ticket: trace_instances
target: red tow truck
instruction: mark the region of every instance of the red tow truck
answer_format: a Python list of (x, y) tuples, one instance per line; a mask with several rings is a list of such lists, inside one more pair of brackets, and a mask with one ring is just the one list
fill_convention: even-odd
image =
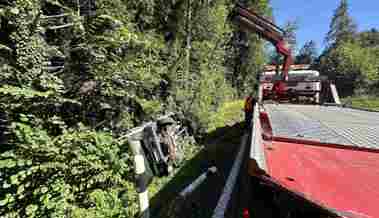
[[(265, 79), (261, 80), (259, 91), (259, 101), (255, 106), (249, 158), (248, 171), (250, 178), (250, 189), (247, 210), (250, 217), (279, 217), (288, 218), (301, 217), (308, 218), (312, 217), (323, 218), (335, 217), (358, 218), (372, 218), (379, 217), (379, 144), (379, 112), (349, 107), (340, 104), (337, 91), (333, 85), (325, 90), (331, 91), (332, 102), (321, 104), (317, 101), (307, 104), (297, 102), (283, 101), (289, 97), (289, 73), (292, 62), (291, 53), (285, 43), (282, 30), (270, 21), (240, 5), (236, 5), (231, 17), (232, 21), (243, 29), (258, 34), (273, 44), (278, 52), (284, 56), (284, 62), (278, 79), (269, 81)], [(268, 88), (267, 83), (273, 84)], [(272, 94), (268, 95), (269, 90)]]
[[(322, 77), (320, 77), (320, 73), (318, 71), (310, 69), (310, 65), (291, 65), (291, 69), (288, 74), (288, 80), (286, 84), (285, 91), (287, 94), (287, 100), (292, 102), (296, 101), (299, 102), (300, 98), (317, 103), (321, 102), (320, 101), (320, 97), (322, 82)], [(263, 100), (272, 99), (274, 94), (272, 90), (274, 86), (273, 80), (275, 80), (278, 75), (278, 69), (272, 65), (267, 65), (264, 70), (259, 77), (260, 81), (259, 81), (262, 86), (262, 90)]]

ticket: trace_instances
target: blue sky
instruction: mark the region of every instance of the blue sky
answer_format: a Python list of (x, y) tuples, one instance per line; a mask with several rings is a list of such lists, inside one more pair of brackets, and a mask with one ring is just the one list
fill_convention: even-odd
[[(276, 23), (281, 26), (288, 20), (297, 20), (299, 24), (299, 29), (297, 33), (298, 48), (302, 46), (305, 41), (312, 40), (316, 41), (318, 46), (319, 52), (324, 46), (324, 39), (329, 29), (329, 25), (335, 9), (339, 6), (340, 0), (271, 0), (271, 2)], [(379, 0), (349, 0), (349, 11), (354, 20), (357, 24), (359, 30), (366, 30), (374, 27), (379, 28)]]

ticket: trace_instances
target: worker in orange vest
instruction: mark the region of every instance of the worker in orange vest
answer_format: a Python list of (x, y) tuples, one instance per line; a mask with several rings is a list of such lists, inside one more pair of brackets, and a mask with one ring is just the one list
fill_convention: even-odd
[(252, 118), (253, 118), (254, 107), (256, 103), (256, 99), (254, 98), (252, 94), (245, 99), (244, 113), (245, 111), (245, 128), (247, 129), (251, 127)]

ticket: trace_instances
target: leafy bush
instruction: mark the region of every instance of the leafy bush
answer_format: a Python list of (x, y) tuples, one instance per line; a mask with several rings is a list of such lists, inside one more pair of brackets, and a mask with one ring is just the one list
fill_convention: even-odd
[[(224, 24), (228, 10), (223, 1), (212, 2), (192, 1), (192, 18), (188, 20), (188, 5), (182, 0), (169, 1), (96, 0), (96, 13), (89, 13), (83, 5), (75, 4), (89, 1), (40, 0), (16, 0), (7, 2), (0, 10), (0, 82), (1, 130), (6, 129), (1, 135), (7, 138), (0, 150), (0, 217), (61, 217), (70, 215), (74, 217), (131, 217), (137, 210), (136, 192), (132, 183), (132, 170), (128, 147), (117, 140), (119, 135), (158, 114), (174, 111), (184, 114), (189, 121), (204, 131), (211, 125), (212, 115), (226, 100), (233, 98), (236, 92), (226, 79), (225, 50), (222, 42), (229, 40), (230, 28)], [(192, 23), (193, 29), (187, 30), (188, 22)], [(188, 63), (184, 64), (185, 53)], [(191, 31), (193, 38), (188, 40)], [(192, 46), (185, 46), (189, 41)]]
[(244, 114), (243, 115), (244, 100), (238, 100), (236, 101), (226, 102), (222, 105), (219, 107), (218, 111), (211, 116), (212, 121), (209, 126), (208, 131), (208, 132), (212, 132), (218, 128), (226, 126), (229, 124), (233, 124), (237, 122), (241, 122), (243, 120)]
[[(347, 82), (351, 83), (353, 87), (347, 87), (353, 90), (355, 87), (355, 94), (362, 94), (365, 92), (371, 94), (370, 89), (378, 83), (379, 79), (379, 63), (378, 61), (379, 49), (374, 47), (368, 48), (363, 47), (357, 42), (345, 42), (339, 44), (328, 51), (320, 58), (320, 71), (329, 76), (329, 78), (333, 80), (339, 76), (343, 76)], [(338, 87), (344, 90), (345, 87)]]
[(83, 127), (78, 130), (66, 130), (59, 137), (52, 137), (40, 126), (36, 126), (31, 123), (36, 123), (33, 116), (21, 115), (20, 122), (13, 122), (12, 127), (17, 138), (17, 143), (13, 149), (0, 154), (1, 161), (0, 168), (2, 173), (1, 177), (3, 181), (0, 194), (0, 203), (3, 208), (2, 214), (8, 217), (18, 216), (39, 217), (43, 216), (56, 217), (61, 217), (66, 214), (71, 214), (75, 217), (87, 217), (91, 214), (96, 213), (96, 217), (126, 217), (128, 213), (134, 212), (125, 207), (131, 199), (126, 194), (132, 190), (132, 173), (130, 156), (126, 148), (118, 143), (110, 134), (102, 132), (94, 132)]

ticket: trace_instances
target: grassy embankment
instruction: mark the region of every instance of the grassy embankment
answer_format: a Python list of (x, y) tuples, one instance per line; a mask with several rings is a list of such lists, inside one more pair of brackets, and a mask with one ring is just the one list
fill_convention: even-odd
[[(155, 178), (149, 188), (149, 194), (151, 201), (153, 215), (157, 215), (158, 216), (162, 214), (161, 210), (174, 201), (178, 194), (184, 187), (195, 179), (206, 170), (207, 156), (206, 152), (203, 152), (205, 145), (187, 145), (185, 148), (186, 159), (183, 165), (179, 168), (170, 176), (161, 178)], [(243, 100), (234, 101), (228, 102), (221, 106), (217, 113), (212, 116), (212, 123), (209, 124), (208, 133), (211, 134), (217, 129), (227, 126), (231, 126), (242, 121), (243, 117), (242, 107), (243, 105)]]
[(343, 99), (343, 103), (351, 104), (351, 106), (356, 107), (364, 108), (368, 109), (379, 110), (379, 97), (376, 97), (367, 96), (363, 97), (351, 97)]
[(208, 132), (211, 132), (221, 127), (234, 125), (234, 124), (242, 121), (243, 119), (243, 109), (244, 101), (242, 100), (238, 100), (236, 101), (228, 102), (223, 105), (219, 110), (217, 113), (215, 113), (212, 119), (213, 122), (209, 125)]

